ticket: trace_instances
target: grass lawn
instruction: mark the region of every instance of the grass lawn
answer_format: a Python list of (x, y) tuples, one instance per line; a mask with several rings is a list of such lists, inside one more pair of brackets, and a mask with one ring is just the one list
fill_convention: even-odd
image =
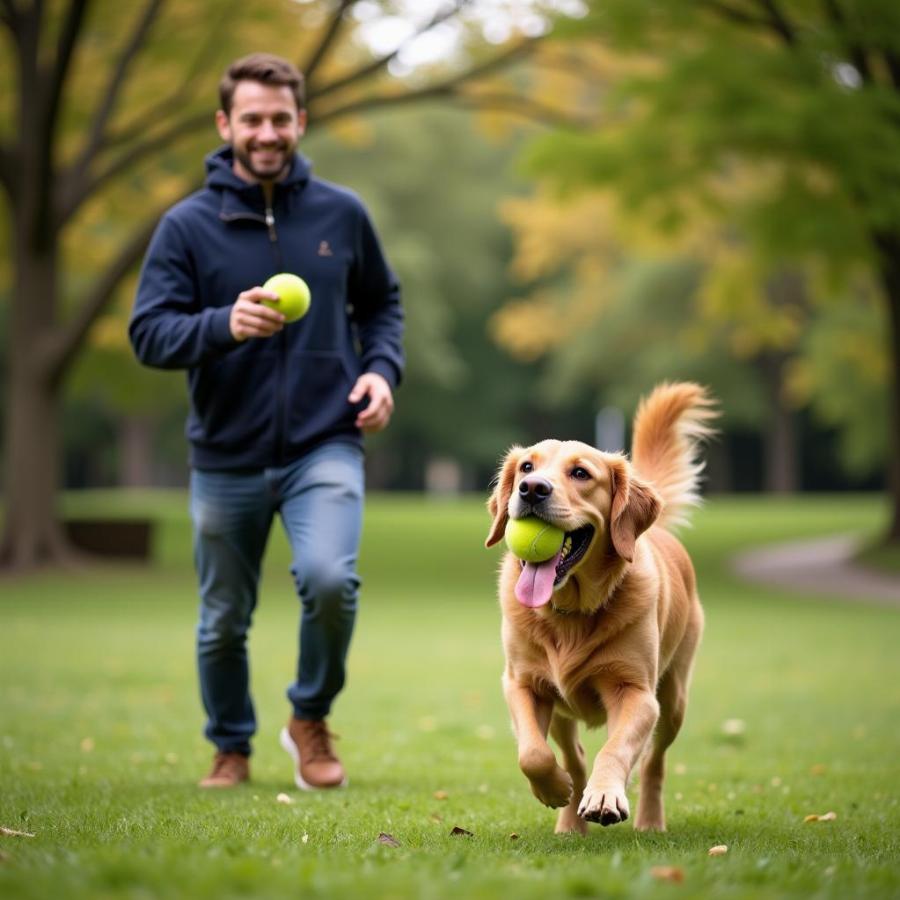
[[(886, 515), (878, 498), (715, 499), (684, 536), (697, 564), (707, 620), (686, 726), (670, 754), (666, 799), (670, 831), (662, 835), (593, 826), (587, 838), (552, 835), (555, 814), (534, 801), (519, 771), (499, 682), (502, 660), (493, 580), (500, 552), (482, 549), (488, 521), (481, 498), (444, 503), (413, 497), (376, 497), (369, 500), (361, 570), (365, 582), (348, 683), (332, 718), (352, 781), (347, 791), (307, 795), (293, 789), (288, 758), (277, 746), (277, 733), (289, 711), (284, 694), (294, 663), (297, 604), (292, 595), (285, 541), (274, 532), (251, 644), (254, 689), (260, 723), (251, 784), (231, 792), (200, 792), (195, 786), (212, 754), (203, 740), (193, 661), (195, 593), (183, 496), (160, 494), (69, 498), (75, 512), (150, 511), (159, 521), (153, 567), (109, 566), (90, 571), (0, 582), (0, 825), (35, 837), (0, 836), (0, 898), (497, 897), (785, 897), (884, 898), (900, 896), (900, 652), (900, 610), (796, 595), (738, 583), (728, 572), (729, 555), (760, 543), (837, 532), (876, 534)], [(680, 869), (681, 883), (658, 880), (652, 871), (662, 865)], [(804, 824), (804, 816), (831, 811), (834, 820)], [(603, 733), (587, 734), (588, 753), (598, 750)], [(724, 721), (742, 720), (743, 733), (728, 734)], [(377, 842), (381, 831), (394, 835), (398, 848)], [(726, 843), (728, 854), (711, 859), (707, 850)], [(454, 825), (473, 834), (452, 836)]]

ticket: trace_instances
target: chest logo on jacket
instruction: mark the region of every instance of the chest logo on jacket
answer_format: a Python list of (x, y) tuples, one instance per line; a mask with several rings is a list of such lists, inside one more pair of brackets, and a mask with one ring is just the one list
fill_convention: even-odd
[(318, 251), (318, 255), (322, 257), (328, 257), (333, 256), (333, 252), (327, 240), (322, 240), (319, 244)]

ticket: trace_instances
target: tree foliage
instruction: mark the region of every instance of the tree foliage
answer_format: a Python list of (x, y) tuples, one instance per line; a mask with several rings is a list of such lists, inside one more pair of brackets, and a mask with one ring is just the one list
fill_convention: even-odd
[[(528, 159), (533, 172), (550, 181), (560, 195), (572, 197), (586, 186), (610, 190), (618, 213), (683, 249), (686, 235), (702, 239), (698, 257), (709, 265), (704, 285), (700, 287), (698, 314), (728, 321), (732, 348), (747, 355), (810, 350), (804, 374), (787, 379), (793, 390), (826, 389), (820, 345), (807, 334), (812, 317), (824, 303), (855, 304), (860, 279), (882, 297), (881, 311), (864, 329), (871, 336), (874, 322), (886, 323), (887, 346), (873, 356), (888, 360), (886, 370), (875, 365), (890, 386), (888, 408), (890, 446), (885, 452), (895, 510), (889, 536), (900, 540), (900, 163), (900, 7), (885, 0), (780, 3), (776, 0), (705, 0), (690, 4), (664, 0), (642, 3), (612, 0), (592, 5), (589, 17), (568, 27), (570, 40), (601, 44), (623, 61), (597, 103), (603, 126), (588, 132), (559, 131), (536, 141)], [(802, 290), (785, 293), (784, 286), (801, 273)]]

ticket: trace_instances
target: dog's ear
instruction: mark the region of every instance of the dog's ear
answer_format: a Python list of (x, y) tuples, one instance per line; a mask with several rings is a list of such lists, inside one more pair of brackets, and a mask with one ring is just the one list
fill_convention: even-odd
[(508, 504), (512, 492), (517, 467), (523, 448), (518, 446), (513, 446), (507, 453), (498, 471), (494, 488), (487, 503), (488, 510), (493, 520), (492, 525), (485, 543), (485, 547), (491, 547), (502, 539), (508, 520)]
[(633, 562), (636, 539), (652, 525), (662, 511), (663, 502), (652, 486), (636, 477), (630, 470), (628, 463), (624, 459), (612, 466), (613, 484), (610, 531), (611, 542), (616, 553), (627, 562)]

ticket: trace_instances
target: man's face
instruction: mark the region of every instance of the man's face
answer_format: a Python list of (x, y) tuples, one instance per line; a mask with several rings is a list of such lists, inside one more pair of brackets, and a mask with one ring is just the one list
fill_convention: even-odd
[(226, 116), (222, 109), (216, 112), (216, 121), (220, 136), (232, 147), (234, 155), (234, 171), (240, 177), (249, 182), (270, 182), (279, 180), (287, 174), (298, 142), (305, 130), (306, 118), (305, 111), (298, 111), (291, 89), (286, 86), (268, 85), (253, 81), (239, 81), (235, 89), (230, 114)]

